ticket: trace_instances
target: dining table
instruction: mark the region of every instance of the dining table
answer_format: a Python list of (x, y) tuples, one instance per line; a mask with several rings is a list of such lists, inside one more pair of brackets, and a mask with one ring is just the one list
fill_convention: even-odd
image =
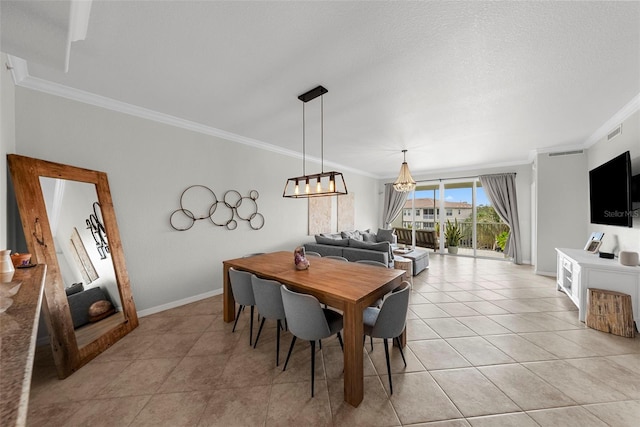
[[(310, 268), (303, 270), (296, 270), (293, 252), (281, 251), (223, 261), (223, 317), (225, 322), (232, 322), (235, 318), (235, 303), (228, 274), (230, 268), (250, 272), (262, 278), (278, 281), (295, 291), (313, 295), (322, 303), (339, 310), (343, 313), (344, 366), (344, 400), (356, 408), (362, 401), (364, 391), (363, 360), (363, 310), (402, 284), (404, 271), (391, 268), (383, 268), (362, 263), (341, 261), (328, 258), (316, 257), (310, 259)], [(400, 342), (404, 346), (406, 341), (404, 332)]]

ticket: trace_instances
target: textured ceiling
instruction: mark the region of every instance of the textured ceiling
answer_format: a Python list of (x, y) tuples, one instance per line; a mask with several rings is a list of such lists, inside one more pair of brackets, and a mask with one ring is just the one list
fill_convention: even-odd
[[(302, 151), (302, 103), (296, 96), (320, 84), (330, 91), (324, 98), (324, 159), (384, 178), (397, 174), (402, 158), (401, 149), (409, 149), (407, 159), (414, 175), (424, 172), (526, 162), (533, 150), (545, 151), (583, 145), (595, 131), (640, 93), (640, 2), (219, 2), (93, 1), (86, 40), (72, 43), (68, 72), (28, 59), (29, 75), (298, 152)], [(307, 103), (307, 153), (319, 157), (319, 101)]]

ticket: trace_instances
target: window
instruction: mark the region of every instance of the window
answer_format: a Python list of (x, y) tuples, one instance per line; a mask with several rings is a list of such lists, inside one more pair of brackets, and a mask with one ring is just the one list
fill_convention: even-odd
[(420, 216), (420, 209), (416, 209), (415, 211), (415, 215), (418, 216)]
[(453, 212), (452, 209), (446, 209), (446, 216), (451, 217), (449, 216), (453, 216)]

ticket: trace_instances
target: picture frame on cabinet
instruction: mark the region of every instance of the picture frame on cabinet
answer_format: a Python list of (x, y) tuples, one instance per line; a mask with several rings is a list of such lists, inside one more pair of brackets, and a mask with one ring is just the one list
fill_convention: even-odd
[(590, 241), (586, 249), (587, 252), (593, 253), (597, 253), (602, 243), (601, 240), (594, 240)]
[(584, 249), (585, 251), (589, 251), (589, 249), (588, 249), (593, 241), (599, 241), (601, 242), (603, 240), (604, 234), (603, 232), (592, 232), (590, 236), (585, 245)]

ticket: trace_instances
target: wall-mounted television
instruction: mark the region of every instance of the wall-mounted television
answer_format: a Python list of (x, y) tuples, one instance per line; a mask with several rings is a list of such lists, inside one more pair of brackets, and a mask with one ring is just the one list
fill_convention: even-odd
[(589, 171), (590, 198), (590, 213), (591, 223), (597, 224), (632, 227), (633, 214), (632, 209), (631, 184), (632, 178), (630, 152), (628, 151)]

